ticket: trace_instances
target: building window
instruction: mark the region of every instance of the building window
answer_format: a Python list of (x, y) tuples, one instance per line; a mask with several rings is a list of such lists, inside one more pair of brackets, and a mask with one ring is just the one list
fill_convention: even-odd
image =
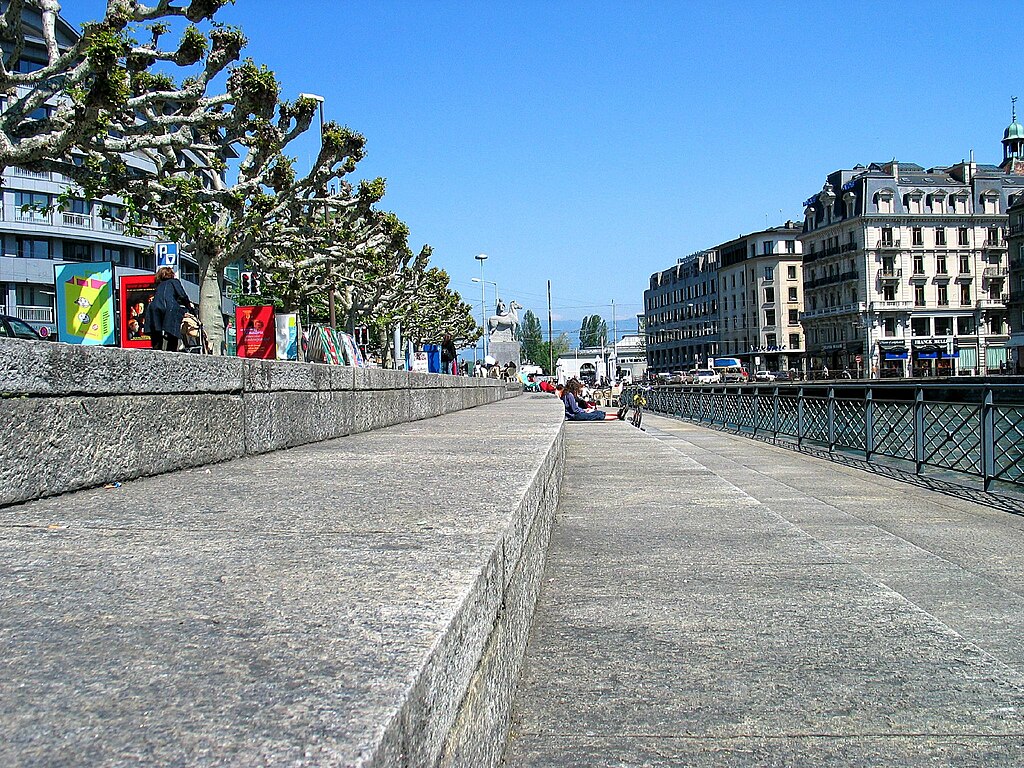
[(950, 317), (938, 317), (934, 319), (934, 335), (939, 336), (950, 336), (953, 332), (953, 319)]
[(969, 306), (971, 303), (971, 290), (969, 284), (962, 284), (960, 287), (960, 302), (961, 306)]
[(62, 259), (66, 261), (89, 262), (92, 260), (92, 249), (89, 243), (73, 241), (63, 241), (62, 246)]
[(915, 254), (913, 257), (913, 273), (916, 275), (920, 275), (924, 274), (924, 266), (923, 255), (919, 254)]
[(939, 275), (944, 275), (948, 274), (947, 265), (947, 260), (945, 254), (936, 254), (936, 273)]
[(83, 215), (87, 215), (91, 214), (91, 201), (78, 198), (71, 198), (62, 205), (62, 211)]
[(884, 285), (883, 288), (883, 300), (888, 302), (895, 301), (895, 287), (891, 285)]
[(939, 285), (937, 288), (937, 302), (939, 306), (949, 306), (948, 291), (948, 286), (944, 285)]
[(914, 303), (916, 307), (921, 307), (925, 306), (925, 293), (924, 286), (919, 285), (914, 287)]
[(787, 268), (787, 279), (793, 280), (797, 278), (797, 267), (794, 265), (788, 265)]
[(957, 334), (960, 335), (975, 335), (976, 331), (975, 321), (972, 316), (962, 316), (956, 318)]
[(912, 227), (912, 244), (916, 246), (923, 245), (923, 232), (922, 227)]
[(799, 310), (795, 309), (790, 309), (788, 312), (788, 321), (789, 325), (799, 325)]
[(47, 210), (50, 204), (50, 198), (47, 194), (32, 192), (15, 192), (15, 198), (16, 218), (21, 220), (38, 221), (46, 221), (48, 217)]
[(800, 334), (795, 333), (793, 334), (789, 334), (789, 345), (790, 349), (798, 349), (801, 347)]
[(958, 230), (958, 245), (963, 246), (969, 246), (969, 229), (965, 227), (959, 227)]
[(788, 289), (788, 299), (790, 302), (794, 302), (798, 301), (798, 290), (796, 286), (790, 286)]
[(935, 244), (938, 246), (946, 246), (946, 231), (944, 227), (937, 227), (935, 230)]
[(929, 336), (931, 335), (931, 318), (923, 317), (925, 318), (917, 317), (911, 319), (911, 328), (912, 336), (916, 337)]
[(763, 242), (762, 246), (764, 255), (771, 255), (774, 251), (774, 241), (768, 240)]
[(50, 259), (50, 241), (43, 239), (36, 239), (24, 237), (17, 237), (18, 256), (22, 258), (33, 259)]
[(773, 333), (770, 333), (765, 335), (766, 346), (769, 348), (777, 348), (777, 335)]
[(959, 257), (959, 274), (970, 274), (970, 254), (961, 254)]
[(785, 240), (785, 247), (786, 253), (791, 254), (795, 254), (796, 251), (795, 246), (795, 240)]
[(774, 309), (769, 309), (765, 311), (765, 323), (766, 327), (774, 327), (776, 324), (776, 315)]
[(891, 317), (889, 318), (885, 318), (883, 322), (883, 336), (891, 338), (896, 336), (896, 319)]
[(764, 269), (764, 281), (769, 282), (774, 281), (774, 272), (773, 267), (767, 265)]
[(774, 288), (770, 287), (766, 287), (764, 290), (764, 301), (769, 304), (774, 303), (775, 299), (775, 293)]
[(894, 241), (893, 236), (893, 229), (890, 227), (883, 227), (881, 231), (881, 242), (883, 246), (893, 246)]
[(199, 283), (199, 270), (197, 264), (186, 259), (182, 259), (180, 262), (180, 273), (179, 277), (183, 280), (197, 284)]

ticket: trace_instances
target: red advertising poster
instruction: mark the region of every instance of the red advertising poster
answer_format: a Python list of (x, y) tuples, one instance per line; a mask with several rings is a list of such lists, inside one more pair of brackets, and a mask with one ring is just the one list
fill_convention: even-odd
[(146, 309), (153, 298), (155, 291), (155, 275), (127, 275), (120, 277), (119, 285), (120, 319), (120, 332), (121, 346), (127, 348), (151, 348), (151, 341), (145, 327)]
[(236, 314), (237, 356), (247, 358), (276, 359), (276, 330), (273, 307), (269, 306), (237, 306)]

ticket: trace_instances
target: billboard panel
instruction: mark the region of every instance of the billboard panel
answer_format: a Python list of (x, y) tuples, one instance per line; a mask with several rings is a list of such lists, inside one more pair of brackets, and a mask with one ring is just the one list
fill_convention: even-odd
[(146, 310), (155, 293), (155, 275), (132, 275), (120, 277), (119, 284), (120, 325), (121, 337), (121, 346), (127, 348), (151, 348), (151, 338), (146, 329)]
[(272, 306), (237, 306), (236, 314), (237, 353), (239, 357), (265, 359), (276, 359), (276, 327), (274, 317), (274, 311)]
[(298, 350), (299, 326), (297, 314), (277, 314), (275, 318), (276, 326), (276, 346), (277, 358), (281, 360), (298, 360)]
[(113, 280), (113, 265), (109, 263), (76, 263), (55, 265), (55, 278), (58, 339), (62, 342), (85, 345), (115, 345), (116, 338)]

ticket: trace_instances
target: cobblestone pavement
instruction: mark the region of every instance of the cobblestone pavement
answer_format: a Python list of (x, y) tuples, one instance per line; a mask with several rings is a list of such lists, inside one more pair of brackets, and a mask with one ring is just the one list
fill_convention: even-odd
[(1024, 516), (744, 438), (664, 418), (646, 417), (646, 434), (623, 424), (569, 424), (567, 472), (506, 755), (507, 766), (1020, 766), (1024, 755)]

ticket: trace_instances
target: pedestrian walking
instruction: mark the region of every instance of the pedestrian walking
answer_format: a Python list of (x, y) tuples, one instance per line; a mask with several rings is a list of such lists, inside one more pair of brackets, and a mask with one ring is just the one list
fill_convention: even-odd
[(457, 351), (450, 333), (444, 333), (440, 351), (442, 367), (442, 371), (449, 374), (453, 373), (457, 374), (457, 368), (453, 368), (457, 358)]
[(164, 266), (157, 270), (156, 275), (154, 298), (146, 310), (147, 314), (145, 326), (151, 338), (152, 348), (156, 350), (177, 351), (181, 336), (181, 328), (185, 313), (193, 309), (193, 305), (171, 267)]

